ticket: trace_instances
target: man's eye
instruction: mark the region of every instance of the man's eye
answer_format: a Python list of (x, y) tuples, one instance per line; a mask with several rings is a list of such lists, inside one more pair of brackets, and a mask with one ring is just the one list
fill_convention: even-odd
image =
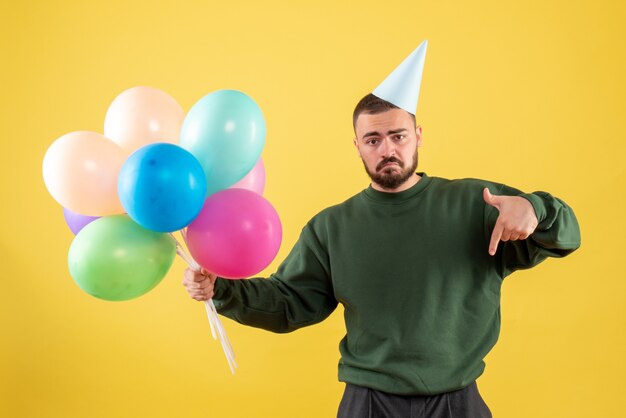
[(378, 142), (378, 140), (376, 139), (372, 139), (366, 142), (371, 145), (376, 145)]
[(396, 135), (396, 140), (400, 140), (404, 139), (405, 136), (403, 135)]

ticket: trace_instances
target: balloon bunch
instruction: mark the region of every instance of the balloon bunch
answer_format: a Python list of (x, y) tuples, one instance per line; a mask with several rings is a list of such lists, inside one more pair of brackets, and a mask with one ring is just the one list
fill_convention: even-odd
[[(177, 252), (194, 270), (203, 268), (224, 278), (237, 279), (258, 273), (272, 261), (280, 246), (282, 231), (280, 220), (272, 205), (262, 196), (265, 183), (265, 169), (260, 156), (265, 144), (265, 122), (259, 106), (244, 93), (233, 90), (219, 90), (204, 97), (185, 115), (179, 104), (168, 94), (154, 88), (134, 87), (121, 93), (110, 106), (105, 116), (104, 135), (88, 131), (71, 132), (57, 139), (47, 150), (43, 163), (44, 181), (51, 195), (62, 205), (66, 223), (76, 235), (69, 250), (68, 261), (70, 273), (80, 288), (91, 295), (105, 300), (120, 301), (141, 296), (156, 286), (167, 273)], [(234, 356), (212, 301), (206, 303), (213, 336), (217, 330), (233, 372)], [(179, 230), (190, 252), (190, 257), (173, 235)]]

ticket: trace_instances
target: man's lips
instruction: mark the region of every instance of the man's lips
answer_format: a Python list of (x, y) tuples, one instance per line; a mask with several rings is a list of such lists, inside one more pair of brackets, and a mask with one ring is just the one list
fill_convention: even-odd
[(377, 170), (378, 171), (382, 170), (383, 168), (388, 167), (394, 165), (398, 167), (401, 167), (400, 163), (396, 161), (386, 161), (388, 162), (384, 162), (378, 165)]

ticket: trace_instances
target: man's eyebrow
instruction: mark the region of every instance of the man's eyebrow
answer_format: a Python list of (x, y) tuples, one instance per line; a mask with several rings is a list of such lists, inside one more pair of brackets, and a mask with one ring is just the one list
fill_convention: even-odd
[[(387, 135), (391, 135), (407, 131), (407, 129), (403, 128), (398, 129), (389, 131), (388, 130)], [(379, 132), (375, 131), (371, 131), (362, 136), (365, 138), (372, 136), (380, 136)]]

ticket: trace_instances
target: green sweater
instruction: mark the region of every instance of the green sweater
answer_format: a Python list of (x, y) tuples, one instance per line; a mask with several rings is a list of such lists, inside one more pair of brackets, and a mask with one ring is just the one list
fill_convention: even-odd
[[(277, 332), (287, 332), (322, 321), (332, 313), (339, 302), (343, 305), (347, 333), (340, 343), (339, 380), (396, 394), (435, 394), (459, 389), (473, 382), (484, 370), (483, 359), (496, 342), (500, 328), (500, 290), (503, 278), (515, 270), (532, 267), (548, 257), (563, 257), (580, 246), (579, 227), (572, 210), (562, 201), (544, 192), (526, 194), (504, 185), (475, 179), (449, 180), (420, 174), (423, 178), (407, 191), (396, 193), (379, 192), (370, 187), (340, 204), (324, 210), (309, 221), (289, 255), (269, 279), (217, 280), (214, 299), (219, 313), (244, 324)], [(484, 203), (482, 190), (486, 185), (494, 195), (519, 195), (529, 200), (535, 209), (539, 224), (532, 236), (525, 240), (501, 243), (495, 256), (488, 255), (489, 240), (499, 210)]]

